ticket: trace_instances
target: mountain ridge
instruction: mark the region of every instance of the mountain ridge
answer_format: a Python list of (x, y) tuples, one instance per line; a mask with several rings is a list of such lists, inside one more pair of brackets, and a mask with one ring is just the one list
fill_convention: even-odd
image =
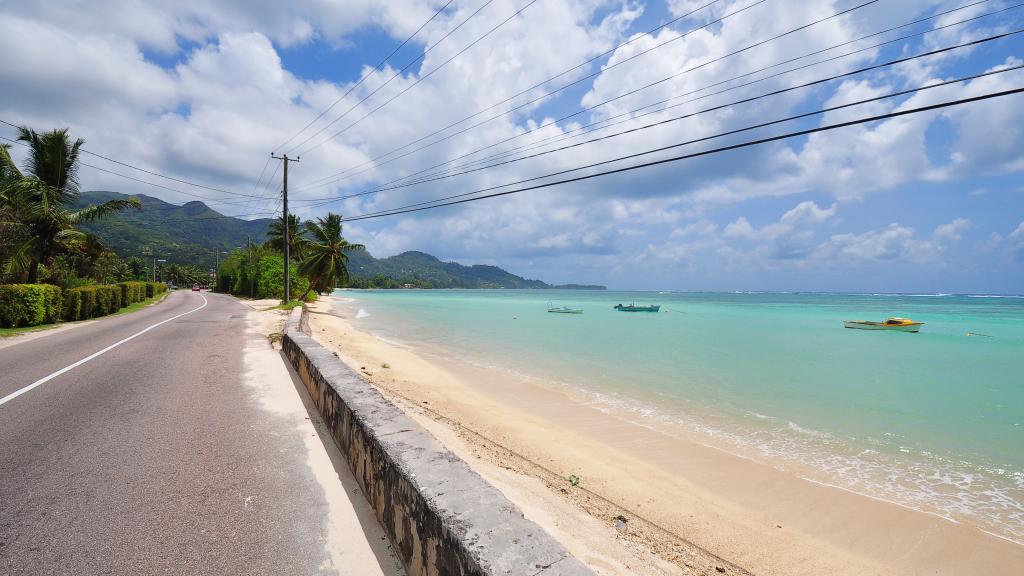
[[(257, 243), (263, 243), (271, 219), (246, 220), (223, 215), (197, 199), (178, 206), (151, 196), (135, 194), (143, 206), (142, 210), (127, 210), (100, 220), (81, 224), (83, 230), (96, 235), (106, 247), (123, 257), (140, 256), (147, 250), (152, 254), (146, 258), (165, 258), (169, 263), (196, 264), (205, 269), (215, 267), (217, 251), (228, 252), (244, 244), (248, 238)], [(392, 288), (405, 286), (421, 288), (509, 288), (550, 289), (555, 288), (603, 290), (604, 286), (571, 284), (551, 285), (539, 280), (526, 279), (493, 265), (476, 264), (467, 266), (456, 262), (447, 262), (427, 253), (414, 250), (383, 258), (376, 258), (366, 251), (351, 253), (349, 263), (351, 286), (367, 288)], [(125, 199), (130, 195), (109, 191), (84, 191), (73, 208), (79, 208), (113, 199)]]

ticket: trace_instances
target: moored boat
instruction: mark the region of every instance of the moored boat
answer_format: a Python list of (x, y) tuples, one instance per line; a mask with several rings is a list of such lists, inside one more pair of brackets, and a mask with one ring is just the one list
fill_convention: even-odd
[(615, 310), (627, 312), (659, 312), (660, 308), (660, 305), (637, 306), (634, 302), (629, 305), (618, 304), (614, 306)]
[(583, 314), (583, 309), (576, 308), (572, 308), (567, 306), (554, 306), (549, 301), (547, 311), (550, 313), (575, 314)]
[(922, 322), (916, 322), (910, 319), (898, 317), (891, 317), (882, 322), (858, 320), (848, 320), (843, 322), (845, 328), (869, 330), (884, 330), (899, 331), (917, 333), (923, 324)]

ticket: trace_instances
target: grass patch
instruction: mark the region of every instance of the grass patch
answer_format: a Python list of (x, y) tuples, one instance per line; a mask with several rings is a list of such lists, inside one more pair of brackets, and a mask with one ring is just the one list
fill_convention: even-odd
[(287, 310), (289, 311), (304, 304), (304, 301), (293, 300), (286, 303), (279, 304), (279, 305), (267, 308), (264, 310)]
[(87, 322), (128, 313), (136, 311), (148, 306), (162, 301), (170, 292), (166, 292), (161, 294), (130, 305), (112, 314), (74, 322), (61, 322), (37, 325), (28, 327), (0, 328), (0, 338), (11, 337), (33, 332), (51, 329), (62, 325), (71, 324), (76, 324), (82, 322)]
[[(155, 304), (163, 300), (170, 293), (169, 291), (161, 294), (129, 305), (108, 316), (113, 316), (120, 315), (136, 311), (153, 304)], [(99, 317), (98, 319), (103, 317)]]
[(0, 338), (15, 336), (27, 333), (50, 329), (63, 323), (50, 323), (27, 327), (0, 328)]

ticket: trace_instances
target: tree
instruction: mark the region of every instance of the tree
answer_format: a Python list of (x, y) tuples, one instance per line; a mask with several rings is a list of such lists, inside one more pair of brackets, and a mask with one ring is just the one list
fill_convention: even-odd
[[(305, 247), (308, 242), (301, 227), (301, 220), (296, 214), (289, 214), (288, 221), (289, 256), (297, 260), (301, 261), (304, 255), (304, 251)], [(268, 239), (265, 243), (265, 246), (273, 250), (284, 253), (284, 244), (285, 228), (283, 215), (271, 221), (267, 234)]]
[(146, 263), (140, 258), (136, 256), (130, 256), (126, 262), (130, 272), (132, 280), (149, 280), (150, 276)]
[(321, 293), (329, 292), (340, 284), (348, 282), (349, 278), (347, 266), (348, 257), (347, 253), (366, 248), (361, 244), (351, 244), (342, 237), (341, 215), (330, 213), (325, 217), (319, 218), (315, 221), (307, 221), (304, 226), (311, 237), (305, 247), (305, 256), (300, 265), (300, 272), (310, 280), (310, 289), (302, 296), (303, 301), (310, 291)]
[(139, 199), (113, 200), (72, 212), (66, 207), (80, 197), (77, 175), (79, 152), (85, 140), (78, 139), (71, 143), (67, 128), (40, 133), (25, 127), (20, 127), (18, 140), (27, 143), (30, 150), (24, 173), (18, 170), (5, 150), (0, 159), (4, 166), (0, 170), (7, 178), (3, 188), (3, 209), (24, 227), (22, 239), (11, 249), (9, 264), (17, 268), (28, 268), (28, 283), (38, 282), (40, 264), (45, 264), (58, 252), (63, 242), (72, 238), (80, 238), (83, 234), (74, 229), (76, 224), (96, 219), (128, 207), (141, 208)]

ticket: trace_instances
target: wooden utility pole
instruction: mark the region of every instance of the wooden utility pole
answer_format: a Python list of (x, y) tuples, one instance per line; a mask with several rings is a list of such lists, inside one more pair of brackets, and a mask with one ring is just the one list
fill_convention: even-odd
[(284, 251), (284, 303), (290, 302), (290, 240), (291, 242), (288, 206), (288, 166), (289, 162), (300, 162), (299, 156), (291, 160), (285, 153), (281, 156), (277, 156), (271, 153), (271, 158), (283, 160), (283, 205)]

